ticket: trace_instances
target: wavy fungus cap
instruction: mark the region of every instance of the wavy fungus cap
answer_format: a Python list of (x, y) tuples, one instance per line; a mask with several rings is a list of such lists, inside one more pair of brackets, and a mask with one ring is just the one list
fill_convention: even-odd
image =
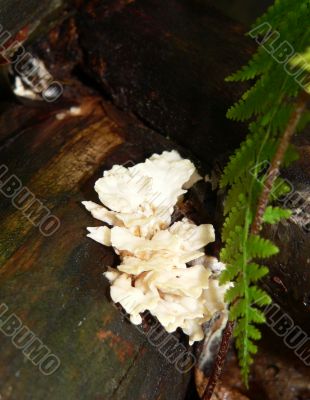
[(220, 287), (204, 251), (204, 247), (215, 240), (214, 226), (207, 224), (197, 225), (186, 218), (171, 224), (171, 217), (175, 206), (189, 188), (201, 178), (190, 160), (182, 159), (176, 151), (155, 154), (144, 162), (128, 168), (116, 165), (94, 184), (102, 205), (87, 201), (83, 203), (95, 218), (112, 226), (89, 227), (87, 236), (106, 246), (112, 246), (116, 253), (120, 255), (121, 263), (116, 268), (109, 268), (105, 275), (111, 283), (110, 296), (115, 303), (120, 303), (129, 315), (132, 324), (140, 324), (142, 320), (141, 314), (147, 310), (155, 316), (168, 332), (173, 332), (180, 327), (189, 336), (190, 344), (203, 338), (202, 324), (211, 319), (215, 312), (225, 310), (224, 296), (225, 286)]

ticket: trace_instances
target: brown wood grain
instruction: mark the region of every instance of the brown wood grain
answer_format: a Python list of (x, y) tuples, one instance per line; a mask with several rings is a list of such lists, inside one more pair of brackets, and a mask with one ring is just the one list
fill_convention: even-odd
[[(162, 8), (153, 0), (130, 1), (112, 0), (77, 2), (81, 7), (77, 15), (52, 31), (47, 38), (39, 38), (28, 50), (45, 62), (53, 76), (64, 84), (64, 96), (60, 102), (52, 106), (37, 104), (7, 104), (0, 118), (0, 166), (3, 162), (61, 221), (61, 227), (52, 237), (46, 238), (4, 197), (0, 195), (0, 306), (3, 301), (61, 360), (61, 367), (53, 376), (43, 376), (4, 335), (0, 336), (0, 400), (70, 399), (163, 400), (184, 398), (190, 375), (180, 375), (147, 340), (144, 336), (122, 318), (110, 301), (108, 285), (102, 274), (106, 266), (116, 262), (113, 252), (86, 238), (85, 226), (94, 226), (97, 222), (79, 205), (82, 200), (97, 200), (92, 186), (105, 168), (111, 168), (114, 163), (140, 162), (153, 153), (177, 147), (185, 157), (190, 154), (163, 136), (169, 135), (191, 151), (207, 167), (224, 158), (238, 145), (246, 133), (245, 128), (226, 120), (225, 115), (228, 106), (239, 97), (244, 88), (224, 83), (223, 79), (247, 60), (252, 50), (252, 44), (243, 37), (243, 28), (211, 9), (186, 0), (169, 0)], [(266, 284), (276, 300), (304, 327), (309, 326), (309, 275), (306, 261), (309, 257), (309, 236), (296, 223), (289, 229), (285, 226), (265, 232), (283, 249), (272, 261), (270, 278)], [(292, 168), (288, 175), (300, 190), (309, 186), (309, 177), (305, 172), (309, 166), (308, 141), (300, 148), (305, 154), (296, 169)], [(210, 197), (200, 196), (205, 205), (212, 205), (205, 214), (220, 228), (222, 217), (219, 200), (216, 214), (214, 192)], [(69, 109), (71, 105), (82, 106), (82, 115), (58, 120), (56, 115)], [(102, 100), (106, 96), (126, 113), (120, 112), (112, 105)], [(204, 214), (200, 207), (197, 222)]]
[(112, 97), (114, 103), (125, 110), (130, 110), (150, 126), (164, 135), (168, 135), (185, 147), (187, 147), (209, 167), (213, 161), (233, 150), (245, 136), (245, 131), (241, 124), (233, 123), (226, 118), (226, 111), (240, 96), (245, 85), (224, 83), (225, 78), (238, 69), (246, 62), (254, 48), (254, 43), (244, 36), (245, 28), (239, 24), (225, 17), (209, 5), (189, 0), (169, 0), (161, 7), (156, 0), (130, 1), (111, 0), (106, 2), (93, 0), (86, 3), (87, 7), (82, 6), (76, 18), (79, 40), (84, 56), (83, 68), (92, 80), (98, 82), (106, 93)]
[[(88, 8), (82, 8), (77, 17), (79, 41), (85, 55), (84, 69), (112, 98), (115, 104), (138, 115), (143, 121), (164, 135), (168, 135), (196, 155), (209, 172), (215, 164), (224, 166), (229, 157), (247, 134), (247, 125), (229, 121), (226, 117), (227, 109), (240, 98), (246, 88), (241, 84), (225, 83), (225, 78), (248, 62), (256, 44), (244, 36), (245, 28), (239, 24), (226, 18), (210, 6), (211, 2), (205, 4), (184, 0), (170, 0), (162, 7), (158, 7), (155, 0), (122, 2), (122, 7), (111, 7), (121, 2), (112, 0), (106, 4), (94, 0), (89, 2)], [(264, 235), (275, 240), (281, 252), (266, 262), (271, 271), (264, 283), (269, 293), (289, 314), (294, 320), (310, 333), (309, 317), (310, 313), (309, 239), (310, 233), (292, 219), (287, 223), (265, 227)], [(301, 154), (300, 161), (292, 165), (290, 169), (283, 172), (282, 177), (287, 177), (295, 192), (301, 192), (306, 201), (298, 201), (303, 210), (304, 220), (309, 222), (309, 173), (310, 159), (308, 150), (310, 137), (309, 131), (300, 136), (304, 139), (293, 138), (293, 142), (303, 142), (297, 147)], [(220, 195), (215, 223), (220, 233), (223, 220), (222, 203), (224, 198)], [(218, 167), (212, 172), (219, 177), (221, 171)], [(287, 291), (277, 282), (278, 278), (283, 282)]]
[[(6, 141), (0, 151), (1, 163), (8, 165), (10, 174), (15, 174), (61, 221), (60, 229), (50, 237), (44, 237), (4, 196), (0, 196), (0, 255), (0, 302), (9, 306), (8, 314), (15, 313), (61, 361), (59, 369), (51, 376), (44, 376), (1, 331), (0, 392), (2, 400), (59, 399), (182, 399), (189, 379), (189, 374), (181, 374), (148, 341), (146, 336), (125, 320), (112, 303), (109, 296), (108, 283), (102, 274), (108, 265), (113, 265), (116, 261), (112, 250), (95, 243), (86, 237), (86, 227), (98, 224), (80, 204), (83, 199), (96, 199), (93, 187), (94, 182), (104, 169), (117, 162), (140, 161), (153, 152), (175, 146), (165, 139), (131, 120), (124, 118), (100, 101), (87, 99), (80, 105), (86, 109), (84, 115), (58, 120), (53, 106), (48, 114), (42, 114), (35, 124), (31, 123)], [(34, 112), (23, 106), (22, 113)]]

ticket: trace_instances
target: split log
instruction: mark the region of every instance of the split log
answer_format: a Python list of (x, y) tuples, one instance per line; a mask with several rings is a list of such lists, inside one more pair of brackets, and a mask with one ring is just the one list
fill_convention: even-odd
[[(6, 165), (8, 169), (2, 177), (2, 183), (13, 174), (60, 220), (60, 228), (50, 237), (43, 236), (39, 227), (30, 222), (28, 213), (14, 207), (9, 192), (3, 196), (7, 184), (3, 186), (0, 201), (1, 224), (0, 258), (0, 318), (1, 333), (0, 392), (2, 400), (17, 399), (29, 400), (36, 399), (129, 399), (183, 399), (191, 372), (182, 374), (178, 371), (176, 363), (181, 353), (171, 356), (171, 363), (159, 350), (160, 344), (152, 345), (145, 334), (124, 319), (109, 297), (109, 284), (103, 276), (106, 266), (114, 264), (116, 260), (113, 251), (86, 238), (86, 227), (97, 224), (81, 205), (81, 200), (96, 199), (93, 187), (95, 181), (102, 173), (105, 168), (109, 168), (115, 163), (140, 162), (153, 153), (177, 147), (173, 143), (139, 124), (132, 118), (124, 116), (96, 97), (79, 98), (81, 111), (79, 116), (71, 115), (68, 107), (64, 109), (57, 105), (46, 108), (22, 106), (7, 110), (17, 120), (21, 117), (21, 126), (4, 114), (0, 120), (10, 131), (10, 120), (12, 125), (11, 134), (4, 139), (0, 152), (1, 165)], [(17, 348), (12, 341), (13, 332), (6, 321), (14, 312), (23, 326), (29, 328), (35, 335), (60, 361), (60, 367), (51, 375), (44, 375), (44, 351), (37, 353), (36, 366), (23, 355), (27, 342)], [(25, 122), (24, 114), (28, 114), (32, 117)]]
[[(238, 99), (245, 88), (242, 84), (233, 85), (224, 82), (224, 78), (246, 63), (254, 49), (254, 44), (243, 37), (244, 29), (209, 7), (195, 6), (192, 2), (172, 0), (165, 3), (165, 7), (158, 7), (154, 0), (122, 2), (122, 7), (114, 7), (94, 1), (80, 12), (77, 18), (78, 33), (85, 58), (85, 69), (102, 87), (119, 107), (133, 112), (147, 124), (164, 135), (168, 135), (193, 152), (208, 169), (215, 163), (222, 163), (246, 135), (246, 126), (228, 121), (225, 116), (227, 109)], [(309, 263), (309, 224), (307, 231), (302, 227), (309, 218), (309, 204), (310, 180), (308, 172), (310, 168), (309, 145), (309, 133), (300, 140), (301, 161), (282, 174), (288, 177), (292, 186), (306, 196), (303, 206), (305, 216), (302, 224), (295, 219), (290, 219), (289, 223), (265, 229), (266, 237), (274, 238), (282, 252), (267, 263), (271, 270), (266, 286), (269, 292), (291, 316), (299, 324), (310, 333), (309, 318), (310, 314), (309, 299), (310, 286)], [(220, 233), (222, 220), (221, 205), (215, 222)], [(111, 1), (112, 5), (121, 4), (117, 1)]]
[[(7, 200), (2, 199), (1, 216), (1, 282), (0, 301), (6, 301), (10, 307), (62, 361), (62, 367), (51, 377), (43, 377), (30, 363), (22, 364), (23, 357), (8, 341), (2, 352), (0, 381), (2, 398), (41, 398), (154, 399), (183, 398), (189, 377), (177, 375), (174, 367), (162, 360), (161, 356), (132, 326), (121, 320), (119, 312), (114, 309), (107, 295), (108, 287), (102, 276), (105, 266), (113, 261), (113, 254), (85, 238), (84, 227), (95, 223), (79, 205), (80, 200), (93, 198), (93, 183), (105, 167), (131, 159), (141, 161), (155, 151), (176, 146), (127, 115), (132, 112), (147, 125), (164, 135), (169, 135), (189, 149), (210, 169), (214, 162), (226, 157), (244, 137), (245, 130), (225, 119), (226, 110), (240, 95), (244, 88), (224, 84), (223, 79), (247, 60), (252, 50), (251, 42), (243, 38), (243, 29), (213, 10), (197, 7), (192, 2), (171, 0), (161, 7), (151, 0), (133, 2), (120, 1), (88, 2), (87, 9), (80, 8), (78, 19), (51, 32), (47, 41), (39, 41), (29, 49), (44, 60), (53, 75), (65, 84), (64, 98), (57, 105), (47, 108), (9, 105), (7, 113), (2, 116), (0, 132), (1, 147), (0, 156), (14, 173), (61, 219), (61, 229), (49, 239), (44, 238)], [(304, 247), (296, 246), (294, 230), (286, 240), (288, 250), (283, 260), (286, 276), (284, 284), (289, 290), (275, 298), (286, 306), (292, 293), (297, 294), (291, 316), (305, 316), (305, 294), (309, 292), (309, 280), (304, 268), (305, 252), (299, 257), (300, 268), (295, 275), (295, 258), (290, 255)], [(119, 107), (128, 111), (126, 116), (98, 100), (98, 82), (103, 92)], [(82, 115), (74, 118), (67, 112), (71, 105), (82, 106)], [(280, 284), (272, 273), (270, 291)], [(274, 271), (279, 280), (280, 261), (274, 261)], [(298, 243), (308, 244), (308, 235)], [(292, 287), (301, 282), (300, 291)], [(64, 113), (65, 119), (54, 118)], [(213, 197), (209, 202), (214, 211)], [(206, 204), (206, 196), (201, 196), (202, 201)], [(32, 387), (29, 382), (38, 384)]]
[(85, 68), (91, 78), (97, 81), (117, 106), (133, 112), (145, 123), (164, 135), (168, 135), (185, 147), (190, 148), (193, 154), (210, 166), (218, 157), (230, 151), (239, 144), (245, 133), (238, 124), (233, 124), (225, 118), (227, 108), (243, 93), (240, 85), (225, 84), (224, 79), (242, 65), (249, 57), (253, 48), (251, 41), (243, 36), (244, 28), (232, 21), (210, 7), (205, 7), (192, 1), (169, 0), (161, 7), (156, 0), (130, 1), (111, 1), (104, 3), (94, 0), (89, 2), (87, 7), (82, 8), (77, 17), (77, 27), (81, 46), (84, 54)]

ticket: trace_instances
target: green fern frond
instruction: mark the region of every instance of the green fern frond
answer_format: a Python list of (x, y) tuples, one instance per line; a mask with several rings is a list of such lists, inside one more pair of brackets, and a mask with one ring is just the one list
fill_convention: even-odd
[(251, 306), (250, 306), (248, 310), (248, 317), (250, 322), (259, 324), (265, 322), (265, 316), (263, 312), (259, 309), (255, 307)]
[(303, 68), (306, 72), (310, 72), (310, 47), (308, 47), (303, 54), (296, 54), (290, 61), (290, 63), (294, 66), (298, 66)]
[(248, 270), (250, 274), (251, 280), (253, 282), (255, 282), (259, 280), (269, 273), (269, 269), (266, 267), (253, 262), (248, 264)]
[(262, 289), (257, 286), (254, 285), (249, 288), (249, 297), (251, 302), (257, 306), (261, 306), (259, 307), (265, 306), (270, 304), (272, 300), (271, 299)]
[(227, 264), (225, 269), (224, 269), (220, 275), (219, 280), (220, 285), (231, 282), (236, 281), (240, 273), (240, 267), (242, 264), (243, 257), (241, 253), (236, 256), (230, 258), (233, 258), (233, 262), (231, 264)]
[(261, 334), (259, 330), (253, 325), (249, 325), (248, 333), (248, 337), (251, 339), (256, 340), (260, 340), (261, 338)]
[(246, 198), (244, 194), (242, 193), (244, 189), (243, 185), (244, 183), (244, 179), (238, 179), (240, 178), (236, 179), (235, 183), (229, 190), (224, 201), (224, 215), (228, 215), (227, 214), (232, 208), (236, 206), (237, 203), (241, 205), (243, 207), (246, 202)]
[(287, 209), (283, 209), (279, 207), (276, 207), (268, 206), (265, 211), (263, 218), (263, 221), (270, 224), (274, 224), (278, 222), (282, 219), (286, 219), (290, 217), (292, 213), (292, 211)]
[(243, 230), (244, 228), (240, 226), (236, 226), (233, 230), (229, 235), (229, 236), (226, 240), (226, 244), (224, 248), (223, 247), (220, 253), (221, 260), (226, 263), (230, 263), (236, 261), (242, 248), (242, 241), (241, 239), (243, 234)]
[(277, 254), (279, 250), (277, 246), (275, 246), (272, 242), (257, 235), (250, 235), (248, 239), (247, 246), (246, 250), (248, 255), (251, 259), (254, 258), (266, 258), (271, 256)]
[(238, 320), (239, 317), (242, 317), (246, 315), (247, 311), (247, 301), (243, 298), (239, 298), (230, 308), (230, 319), (233, 320)]
[(273, 201), (281, 199), (283, 197), (288, 196), (293, 189), (289, 184), (287, 181), (280, 177), (279, 177), (276, 179), (270, 194), (270, 199)]
[(225, 301), (229, 303), (231, 303), (236, 298), (243, 294), (245, 290), (245, 284), (242, 280), (237, 282), (233, 286), (228, 289), (225, 294)]
[(223, 188), (229, 184), (232, 184), (246, 171), (254, 165), (255, 161), (255, 156), (257, 147), (260, 142), (260, 132), (255, 135), (249, 135), (245, 141), (241, 145), (240, 150), (236, 151), (234, 155), (230, 157), (229, 163), (228, 163), (223, 172), (220, 182), (220, 187)]
[(263, 49), (259, 49), (257, 53), (256, 52), (250, 61), (249, 61), (248, 65), (243, 66), (240, 70), (226, 78), (225, 81), (228, 82), (245, 81), (253, 79), (259, 76), (267, 70), (268, 70), (273, 63), (273, 61), (267, 53)]
[[(258, 200), (265, 185), (266, 175), (277, 150), (280, 139), (288, 124), (289, 119), (295, 106), (294, 102), (302, 89), (301, 83), (306, 83), (305, 89), (310, 92), (310, 81), (303, 79), (310, 74), (310, 0), (276, 0), (263, 16), (257, 20), (248, 35), (261, 45), (248, 64), (225, 79), (229, 82), (255, 80), (252, 87), (244, 93), (241, 99), (228, 110), (227, 117), (237, 121), (249, 121), (249, 134), (239, 148), (230, 158), (223, 172), (220, 182), (220, 188), (228, 190), (224, 205), (225, 220), (222, 229), (222, 239), (224, 246), (220, 253), (220, 258), (226, 265), (226, 269), (221, 273), (220, 284), (231, 283), (225, 297), (230, 306), (229, 319), (235, 321), (234, 333), (243, 379), (248, 384), (249, 368), (258, 347), (253, 343), (262, 337), (257, 325), (265, 322), (265, 318), (261, 309), (272, 301), (260, 286), (260, 279), (267, 275), (268, 269), (256, 260), (274, 256), (279, 250), (272, 242), (258, 235), (251, 234), (251, 224), (256, 213)], [(277, 176), (268, 199), (272, 203), (283, 200), (283, 196), (288, 196), (292, 189), (287, 181)], [(274, 205), (258, 211), (263, 213), (263, 223), (273, 224), (290, 216), (290, 212)], [(292, 146), (287, 149), (282, 165), (287, 166), (297, 158), (297, 153)], [(281, 53), (285, 40), (293, 47), (295, 53), (286, 63), (285, 52)], [(306, 111), (297, 128), (301, 131), (310, 121), (310, 112)]]
[(245, 202), (241, 201), (239, 201), (234, 204), (236, 205), (232, 207), (230, 211), (230, 217), (226, 219), (223, 225), (222, 232), (222, 240), (227, 241), (229, 238), (231, 233), (234, 229), (236, 226), (240, 226), (243, 222), (244, 220), (245, 206)]
[[(310, 69), (310, 47), (308, 47), (303, 54), (295, 54), (295, 56), (291, 58), (290, 63), (293, 66), (301, 68), (309, 77)], [(306, 79), (307, 84), (306, 82), (304, 89), (310, 94), (310, 80)]]
[(261, 101), (261, 97), (265, 89), (267, 83), (264, 81), (268, 79), (262, 79), (258, 80), (254, 86), (243, 94), (242, 98), (234, 105), (228, 110), (227, 114), (227, 118), (237, 121), (243, 121), (249, 119), (253, 115), (255, 115), (261, 111), (261, 107), (265, 107), (264, 106)]

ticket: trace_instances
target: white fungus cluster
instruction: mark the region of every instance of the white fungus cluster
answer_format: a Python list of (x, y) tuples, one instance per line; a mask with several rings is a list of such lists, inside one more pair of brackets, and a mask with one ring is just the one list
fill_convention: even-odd
[(116, 268), (109, 268), (105, 275), (111, 283), (111, 298), (116, 303), (120, 303), (129, 315), (133, 325), (142, 323), (141, 313), (148, 310), (155, 316), (168, 332), (173, 332), (179, 327), (189, 336), (190, 344), (203, 338), (202, 324), (211, 319), (215, 312), (223, 310), (225, 306), (223, 297), (226, 288), (220, 286), (212, 271), (222, 267), (218, 260), (205, 256), (204, 246), (215, 240), (213, 225), (203, 224), (198, 226), (186, 218), (171, 224), (171, 218), (175, 206), (190, 187), (201, 178), (191, 161), (184, 159), (175, 151), (164, 152), (160, 155), (155, 154), (144, 162), (128, 168), (116, 165), (95, 182), (95, 189), (103, 206), (89, 201), (82, 202), (95, 218), (111, 226), (90, 227), (88, 236), (98, 242), (106, 246), (112, 246), (121, 259), (121, 264)]

